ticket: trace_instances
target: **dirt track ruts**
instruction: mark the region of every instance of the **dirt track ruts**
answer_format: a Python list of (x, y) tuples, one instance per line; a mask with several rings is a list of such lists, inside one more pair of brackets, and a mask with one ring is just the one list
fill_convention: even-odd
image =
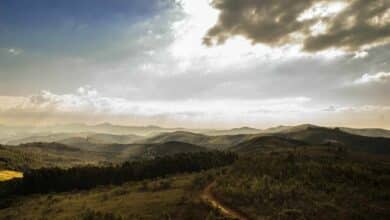
[(216, 182), (213, 182), (207, 186), (203, 191), (201, 197), (204, 201), (208, 203), (213, 207), (218, 209), (221, 213), (227, 217), (235, 219), (244, 220), (248, 220), (248, 218), (238, 211), (232, 209), (222, 204), (213, 194), (211, 190), (212, 187), (215, 186)]

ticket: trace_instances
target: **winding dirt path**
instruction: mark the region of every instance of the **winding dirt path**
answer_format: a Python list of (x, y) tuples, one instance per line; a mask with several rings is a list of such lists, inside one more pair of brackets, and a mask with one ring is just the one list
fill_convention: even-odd
[(213, 182), (207, 186), (203, 191), (201, 195), (201, 197), (204, 201), (208, 203), (213, 207), (218, 209), (221, 213), (227, 217), (235, 219), (244, 220), (248, 220), (248, 218), (238, 211), (232, 209), (222, 204), (213, 194), (211, 190), (211, 188), (215, 186), (217, 182)]

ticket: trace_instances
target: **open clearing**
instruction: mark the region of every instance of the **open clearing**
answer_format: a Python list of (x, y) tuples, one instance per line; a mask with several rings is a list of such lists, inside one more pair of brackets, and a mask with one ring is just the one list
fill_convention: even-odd
[(10, 180), (16, 178), (23, 178), (23, 173), (17, 171), (5, 170), (1, 170), (0, 173), (0, 181), (5, 181)]

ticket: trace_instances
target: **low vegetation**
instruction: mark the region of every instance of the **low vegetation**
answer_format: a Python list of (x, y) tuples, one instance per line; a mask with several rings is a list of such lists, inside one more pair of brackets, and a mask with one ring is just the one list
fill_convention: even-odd
[(140, 181), (134, 181), (125, 183), (119, 186), (108, 185), (88, 190), (59, 193), (40, 194), (18, 197), (16, 204), (6, 207), (0, 208), (0, 220), (19, 219), (52, 219), (111, 220), (144, 219), (157, 220), (171, 219), (184, 220), (213, 219), (223, 219), (221, 215), (217, 211), (212, 209), (200, 200), (199, 195), (200, 191), (194, 189), (194, 179), (202, 178), (211, 175), (206, 172), (178, 175), (172, 177), (162, 178)]
[(241, 158), (230, 168), (229, 173), (218, 178), (214, 191), (217, 196), (230, 207), (234, 207), (247, 214), (254, 219), (264, 218), (269, 219), (390, 219), (390, 168), (389, 164), (373, 161), (363, 161), (358, 159), (352, 154), (336, 148), (315, 149), (283, 152), (264, 154), (258, 154), (257, 156)]

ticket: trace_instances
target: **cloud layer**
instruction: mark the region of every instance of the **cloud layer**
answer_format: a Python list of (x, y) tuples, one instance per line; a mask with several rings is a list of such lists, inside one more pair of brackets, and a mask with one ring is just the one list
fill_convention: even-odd
[(373, 1), (361, 0), (331, 0), (327, 1), (317, 0), (245, 0), (241, 1), (229, 0), (213, 0), (211, 5), (220, 11), (219, 20), (208, 32), (204, 38), (205, 45), (223, 44), (228, 39), (238, 35), (243, 36), (251, 41), (255, 44), (259, 43), (277, 46), (288, 44), (302, 44), (305, 51), (311, 52), (315, 52), (332, 48), (339, 48), (348, 51), (356, 51), (371, 46), (379, 44), (385, 44), (390, 42), (390, 2), (387, 0), (377, 0)]
[(334, 106), (314, 105), (310, 97), (288, 97), (276, 99), (229, 99), (207, 100), (194, 99), (171, 101), (138, 101), (121, 98), (103, 96), (95, 89), (89, 86), (79, 87), (75, 93), (63, 94), (57, 94), (47, 91), (43, 91), (39, 94), (26, 97), (10, 97), (0, 96), (0, 123), (25, 124), (45, 124), (78, 122), (97, 123), (108, 121), (123, 124), (156, 124), (164, 126), (180, 126), (209, 128), (234, 127), (245, 125), (259, 127), (266, 127), (284, 124), (315, 123), (327, 125), (348, 125), (359, 117), (359, 122), (353, 126), (379, 126), (384, 127), (388, 126), (385, 117), (390, 116), (390, 106), (363, 105), (359, 106)]
[[(305, 122), (312, 123), (339, 124), (344, 122), (353, 126), (376, 126), (389, 127), (388, 112), (390, 88), (386, 75), (390, 70), (390, 45), (388, 41), (388, 1), (329, 0), (213, 0), (191, 0), (115, 1), (119, 6), (99, 0), (91, 13), (89, 7), (74, 8), (79, 1), (64, 1), (62, 9), (48, 16), (45, 6), (49, 0), (38, 3), (22, 3), (9, 0), (4, 2), (7, 19), (0, 19), (0, 123), (26, 122), (33, 119), (33, 123), (48, 122), (110, 121), (116, 123), (154, 124), (172, 126), (238, 126), (249, 125), (258, 127)], [(47, 19), (36, 21), (40, 25), (32, 25), (38, 14)], [(220, 45), (209, 47), (203, 44), (203, 39), (207, 43)], [(9, 3), (19, 7), (6, 7)]]
[(380, 73), (372, 74), (367, 74), (367, 73), (363, 75), (359, 78), (354, 81), (355, 84), (360, 84), (377, 83), (383, 83), (390, 82), (390, 72), (378, 72)]

